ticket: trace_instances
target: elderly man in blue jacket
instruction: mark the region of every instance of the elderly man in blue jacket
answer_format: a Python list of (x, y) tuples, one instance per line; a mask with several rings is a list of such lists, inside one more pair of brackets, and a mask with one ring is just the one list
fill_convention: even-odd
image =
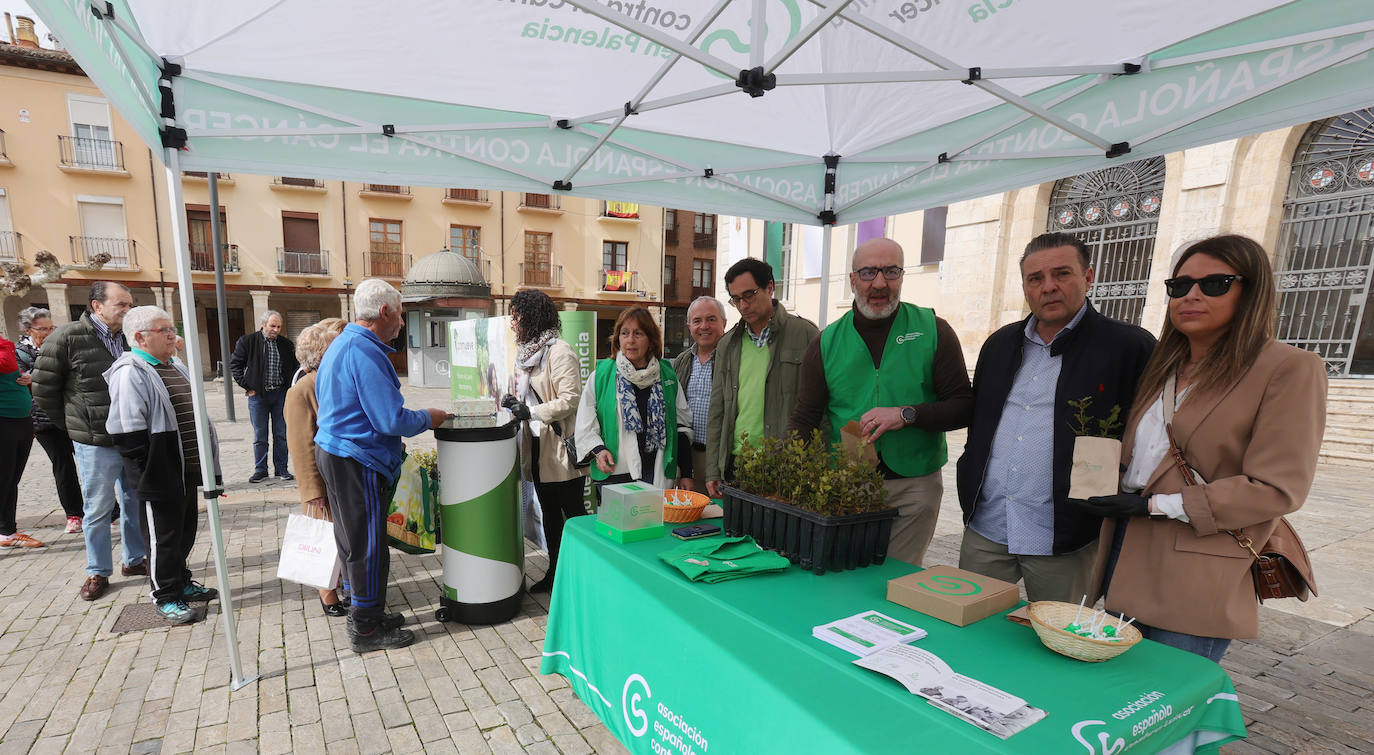
[(397, 337), (403, 324), (400, 292), (380, 279), (368, 279), (359, 284), (354, 297), (355, 319), (330, 345), (318, 369), (316, 395), (319, 407), (315, 440), (317, 465), (325, 483), (344, 575), (352, 595), (348, 630), (352, 648), (356, 653), (409, 646), (414, 640), (413, 633), (403, 628), (404, 616), (385, 613), (389, 558), (386, 535), (387, 491), (396, 481), (402, 461), (402, 437), (415, 436), (444, 422), (448, 415), (443, 409), (411, 410), (404, 407), (398, 377), (387, 355), (394, 351), (387, 343)]

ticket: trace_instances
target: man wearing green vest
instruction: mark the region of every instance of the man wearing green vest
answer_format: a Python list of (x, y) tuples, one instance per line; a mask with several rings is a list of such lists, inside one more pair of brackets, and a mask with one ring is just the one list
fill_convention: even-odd
[(855, 249), (850, 280), (855, 306), (812, 341), (802, 360), (800, 393), (787, 430), (808, 434), (828, 421), (831, 443), (840, 443), (842, 430), (853, 422), (863, 438), (875, 446), (890, 505), (898, 510), (887, 554), (920, 566), (934, 532), (943, 491), (941, 469), (948, 459), (944, 432), (968, 426), (974, 402), (961, 348), (952, 327), (930, 309), (902, 302), (899, 295), (904, 272), (902, 247), (889, 239), (871, 239)]
[(773, 268), (761, 259), (745, 258), (732, 265), (724, 275), (731, 304), (738, 309), (741, 319), (718, 343), (716, 364), (714, 368), (707, 429), (706, 449), (708, 493), (719, 499), (723, 481), (733, 478), (733, 457), (747, 438), (782, 437), (797, 397), (800, 365), (804, 351), (819, 331), (811, 321), (788, 313), (774, 297)]

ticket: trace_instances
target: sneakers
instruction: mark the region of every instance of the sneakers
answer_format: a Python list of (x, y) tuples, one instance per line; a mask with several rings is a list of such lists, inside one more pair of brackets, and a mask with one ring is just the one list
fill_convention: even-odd
[(121, 574), (126, 577), (133, 576), (147, 576), (149, 572), (146, 560), (137, 564), (129, 565), (121, 564)]
[(83, 533), (82, 517), (76, 516), (69, 516), (67, 519), (67, 523), (65, 532), (69, 534)]
[(98, 599), (104, 595), (108, 588), (109, 584), (108, 578), (100, 575), (89, 575), (81, 589), (79, 595), (82, 600), (89, 601), (93, 601)]
[(219, 594), (216, 589), (207, 587), (193, 580), (187, 583), (183, 590), (182, 600), (185, 602), (206, 602), (218, 599)]
[(177, 600), (157, 604), (156, 609), (159, 616), (165, 621), (172, 624), (185, 624), (195, 621), (195, 614), (185, 601)]
[(398, 627), (388, 628), (383, 625), (376, 626), (370, 632), (364, 633), (356, 631), (353, 624), (350, 620), (349, 633), (351, 647), (354, 652), (360, 654), (376, 650), (392, 649), (405, 647), (411, 645), (415, 640), (414, 634), (409, 630)]
[(393, 613), (384, 615), (380, 622), (380, 628), (389, 630), (392, 629), (397, 629), (403, 626), (405, 622), (405, 616), (400, 613)]
[(267, 479), (268, 475), (266, 471), (256, 471), (249, 479), (249, 483), (259, 483)]
[(10, 548), (12, 547), (35, 548), (45, 547), (44, 543), (35, 539), (24, 533), (16, 533), (9, 536), (0, 537), (0, 547)]
[(296, 479), (294, 475), (289, 472), (283, 472), (277, 475), (280, 480), (287, 481), (292, 481)]

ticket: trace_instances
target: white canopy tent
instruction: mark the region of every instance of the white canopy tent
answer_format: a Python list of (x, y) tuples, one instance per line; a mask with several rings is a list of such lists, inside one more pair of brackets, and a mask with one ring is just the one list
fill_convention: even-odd
[[(384, 183), (561, 193), (827, 226), (935, 206), (1350, 110), (1374, 102), (1374, 4), (1366, 0), (1164, 0), (1132, 4), (1077, 0), (416, 0), (392, 2), (260, 0), (212, 3), (171, 0), (30, 0), (39, 15), (146, 142), (165, 155), (182, 312), (194, 318), (180, 170), (313, 176)], [(209, 507), (235, 684), (242, 684), (216, 508)], [(191, 369), (201, 371), (195, 328), (187, 328)], [(197, 422), (205, 428), (204, 394), (196, 384)], [(821, 265), (828, 269), (828, 231)]]

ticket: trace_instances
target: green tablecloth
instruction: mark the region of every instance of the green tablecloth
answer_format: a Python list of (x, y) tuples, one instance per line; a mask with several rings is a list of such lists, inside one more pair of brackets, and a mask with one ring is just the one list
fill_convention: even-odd
[[(795, 567), (780, 573), (715, 584), (691, 583), (656, 556), (681, 542), (671, 537), (621, 546), (594, 533), (592, 516), (567, 522), (550, 612), (541, 672), (565, 675), (578, 695), (632, 752), (657, 754), (752, 753), (1025, 752), (1114, 754), (1129, 751), (1213, 749), (1246, 733), (1232, 683), (1220, 665), (1147, 640), (1113, 661), (1093, 665), (1062, 657), (1042, 647), (1032, 630), (995, 616), (962, 629), (885, 601), (886, 580), (917, 570), (893, 558), (880, 566), (818, 577)], [(1005, 741), (936, 709), (888, 677), (853, 665), (854, 656), (811, 637), (811, 627), (873, 608), (929, 631), (916, 645), (943, 658), (955, 671), (1008, 691), (1047, 711), (1047, 717)]]

